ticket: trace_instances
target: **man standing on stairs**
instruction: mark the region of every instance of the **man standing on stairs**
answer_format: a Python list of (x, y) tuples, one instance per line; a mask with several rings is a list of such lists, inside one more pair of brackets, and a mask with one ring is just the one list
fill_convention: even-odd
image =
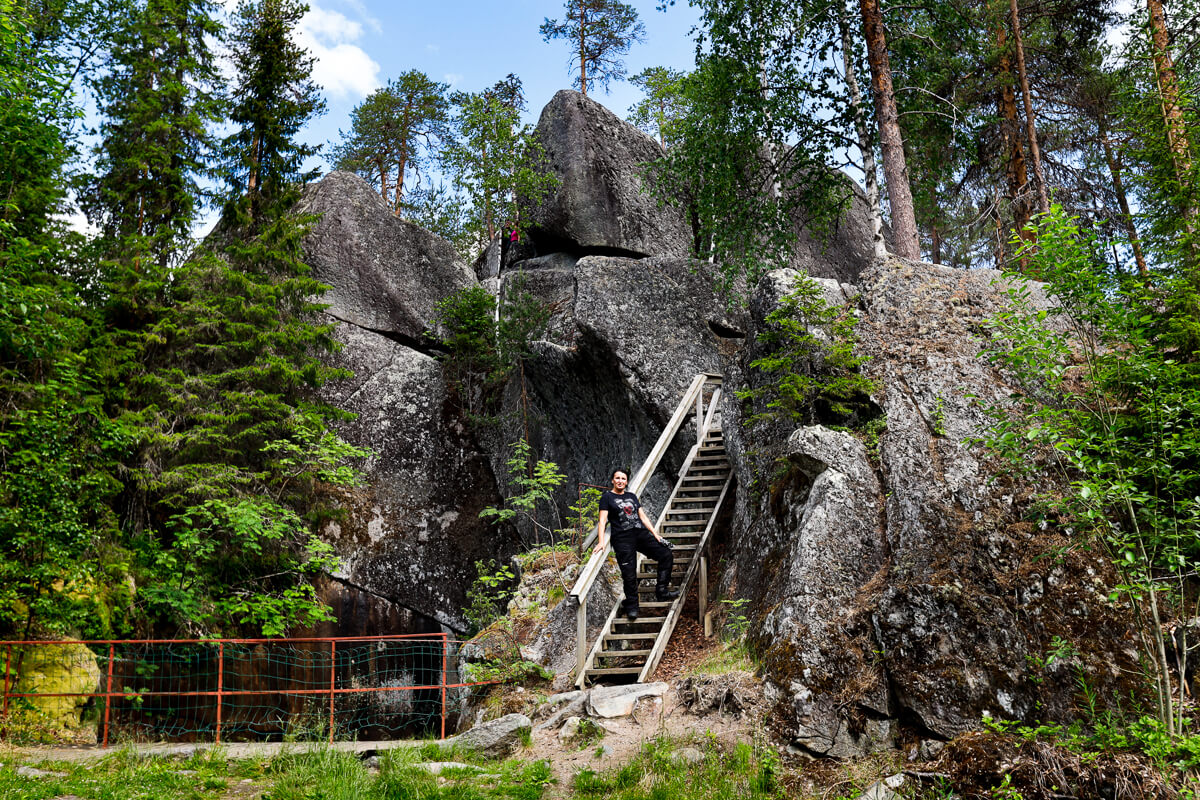
[(638, 551), (658, 563), (655, 596), (658, 601), (674, 600), (680, 593), (669, 588), (673, 565), (673, 555), (670, 548), (653, 528), (635, 493), (626, 490), (628, 472), (618, 468), (611, 476), (612, 488), (602, 494), (599, 503), (598, 539), (597, 550), (603, 552), (607, 546), (605, 535), (606, 523), (612, 523), (612, 545), (622, 574), (624, 590), (623, 611), (630, 621), (637, 620), (639, 611), (638, 584), (636, 558)]

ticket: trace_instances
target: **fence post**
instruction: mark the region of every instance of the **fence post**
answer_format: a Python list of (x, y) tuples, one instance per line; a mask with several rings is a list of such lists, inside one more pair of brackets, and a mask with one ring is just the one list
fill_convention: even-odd
[(443, 655), (442, 661), (441, 700), (441, 731), (440, 738), (445, 740), (447, 685), (448, 678), (447, 674), (448, 658), (448, 634), (444, 631), (442, 635)]
[(3, 707), (3, 718), (7, 723), (9, 699), (10, 675), (11, 656), (12, 644), (6, 645), (5, 664), (4, 688)]
[(105, 711), (102, 748), (108, 748), (110, 712), (112, 696), (112, 688), (113, 670), (115, 658), (115, 644), (110, 643), (108, 659), (106, 691), (105, 698)]
[(223, 649), (224, 641), (218, 643), (218, 669), (216, 703), (217, 701), (216, 719), (215, 744), (219, 745), (221, 740), (222, 709), (223, 703)]
[(336, 640), (331, 640), (331, 658), (330, 673), (329, 696), (329, 743), (332, 744), (334, 740), (334, 725), (335, 719), (334, 715), (335, 701), (336, 650)]

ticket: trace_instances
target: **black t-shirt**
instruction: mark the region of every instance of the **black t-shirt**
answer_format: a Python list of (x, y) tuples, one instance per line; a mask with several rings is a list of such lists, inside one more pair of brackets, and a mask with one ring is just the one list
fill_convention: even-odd
[(612, 526), (613, 531), (625, 531), (637, 528), (643, 527), (638, 513), (641, 506), (637, 495), (627, 490), (618, 496), (610, 490), (603, 492), (599, 501), (599, 510), (608, 512), (608, 519)]

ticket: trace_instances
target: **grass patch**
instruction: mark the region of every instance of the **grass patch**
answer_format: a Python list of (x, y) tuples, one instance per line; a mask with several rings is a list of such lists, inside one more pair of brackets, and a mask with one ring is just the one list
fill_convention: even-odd
[(47, 775), (20, 775), (17, 771), (19, 764), (7, 762), (0, 769), (0, 798), (21, 798), (25, 800), (45, 800), (66, 795), (99, 800), (129, 800), (145, 798), (170, 798), (174, 800), (199, 800), (222, 797), (231, 780), (240, 777), (237, 770), (217, 751), (195, 755), (187, 759), (140, 757), (131, 750), (122, 749), (98, 761), (73, 763), (61, 762), (47, 762), (38, 764), (34, 767)]
[(780, 762), (773, 750), (741, 742), (728, 749), (721, 748), (714, 740), (707, 740), (695, 748), (702, 754), (694, 761), (681, 756), (678, 742), (661, 736), (646, 744), (638, 755), (629, 763), (609, 771), (582, 770), (575, 777), (572, 787), (577, 798), (613, 800), (676, 800), (683, 797), (692, 800), (726, 800), (733, 797), (742, 800), (773, 800), (782, 796), (783, 788), (779, 780)]
[(752, 660), (744, 639), (739, 639), (733, 642), (723, 642), (719, 648), (694, 666), (689, 674), (696, 675), (717, 675), (740, 671), (752, 673), (756, 672), (756, 667)]

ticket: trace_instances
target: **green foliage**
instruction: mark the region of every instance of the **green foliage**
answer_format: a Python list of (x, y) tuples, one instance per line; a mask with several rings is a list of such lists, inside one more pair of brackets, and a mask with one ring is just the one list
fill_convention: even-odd
[(494, 518), (497, 523), (511, 521), (519, 518), (533, 526), (539, 541), (544, 537), (551, 537), (555, 530), (546, 523), (538, 520), (538, 507), (548, 510), (553, 509), (553, 492), (566, 479), (555, 463), (541, 460), (534, 460), (532, 449), (524, 439), (510, 444), (511, 454), (507, 464), (509, 472), (508, 483), (516, 491), (505, 499), (503, 508), (489, 507), (480, 512), (480, 518)]
[(222, 32), (210, 0), (147, 0), (122, 19), (111, 46), (109, 68), (95, 82), (104, 117), (99, 130), (101, 141), (95, 148), (97, 176), (82, 181), (80, 202), (89, 219), (104, 232), (104, 250), (114, 263), (115, 279), (128, 286), (167, 280), (164, 270), (177, 261), (188, 240), (205, 195), (200, 183), (210, 176), (215, 143), (210, 129), (222, 116), (216, 63), (210, 45)]
[(621, 56), (628, 53), (633, 43), (645, 41), (645, 29), (633, 7), (619, 0), (566, 0), (564, 7), (565, 14), (562, 21), (546, 19), (539, 29), (544, 41), (549, 42), (554, 39), (565, 39), (572, 47), (572, 55), (568, 62), (568, 72), (578, 72), (574, 84), (586, 96), (589, 88), (598, 85), (606, 91), (611, 80), (623, 80), (626, 73)]
[(744, 639), (749, 627), (749, 620), (744, 611), (749, 602), (749, 598), (730, 599), (726, 598), (719, 601), (727, 608), (727, 618), (724, 628), (729, 640), (734, 642)]
[[(1161, 719), (1176, 733), (1182, 730), (1162, 649), (1155, 639), (1169, 607), (1182, 600), (1183, 584), (1200, 560), (1200, 369), (1175, 346), (1171, 314), (1163, 315), (1163, 289), (1105, 270), (1093, 237), (1057, 206), (1037, 226), (1037, 246), (1024, 245), (1019, 252), (1043, 281), (1052, 306), (1037, 308), (1025, 283), (1009, 282), (1010, 310), (994, 317), (987, 325), (993, 338), (986, 354), (1021, 388), (1008, 405), (988, 408), (991, 425), (983, 441), (1019, 474), (1054, 469), (1071, 489), (1063, 495), (1047, 494), (1042, 500), (1067, 524), (1078, 528), (1107, 549), (1122, 578), (1112, 596), (1129, 598), (1146, 628), (1142, 644), (1149, 663), (1154, 664)], [(1069, 325), (1069, 332), (1058, 332), (1046, 324), (1050, 314)]]
[(857, 341), (854, 331), (856, 319), (852, 307), (833, 307), (823, 299), (819, 285), (808, 276), (797, 276), (793, 289), (766, 318), (767, 325), (757, 340), (768, 348), (768, 352), (751, 362), (751, 367), (769, 376), (771, 381), (756, 388), (737, 392), (739, 399), (761, 405), (765, 409), (749, 417), (747, 425), (763, 419), (781, 418), (805, 424), (828, 422), (859, 424), (865, 422), (864, 402), (875, 389), (874, 383), (860, 374), (859, 369), (867, 358), (854, 352)]
[(312, 77), (314, 58), (295, 41), (292, 34), (309, 7), (298, 0), (239, 0), (231, 40), (231, 57), (237, 76), (231, 91), (232, 101), (228, 116), (235, 129), (223, 142), (224, 164), (223, 176), (229, 183), (231, 191), (224, 210), (223, 223), (258, 233), (264, 225), (289, 208), (297, 200), (299, 184), (316, 177), (317, 171), (304, 171), (304, 161), (319, 152), (319, 147), (301, 143), (297, 135), (311, 119), (324, 113), (325, 103)]
[(664, 800), (668, 798), (685, 797), (701, 800), (723, 800), (734, 797), (750, 800), (772, 800), (783, 796), (783, 788), (778, 779), (781, 769), (779, 758), (769, 746), (739, 742), (728, 748), (721, 747), (711, 740), (698, 744), (704, 758), (694, 763), (679, 757), (677, 751), (684, 743), (660, 736), (648, 742), (631, 762), (604, 772), (585, 769), (576, 774), (573, 787), (578, 798), (612, 798), (616, 800)]
[(697, 258), (714, 261), (726, 288), (732, 290), (743, 276), (750, 287), (770, 268), (787, 266), (800, 221), (819, 237), (831, 232), (850, 196), (850, 186), (828, 164), (831, 154), (853, 138), (849, 105), (838, 85), (836, 49), (841, 45), (835, 17), (825, 3), (799, 3), (776, 0), (732, 3), (704, 0), (693, 4), (700, 8), (701, 25), (697, 27), (697, 69), (681, 81), (683, 116), (670, 128), (674, 146), (648, 169), (649, 186), (660, 202), (681, 208), (693, 222), (693, 248)]
[(333, 149), (332, 159), (337, 169), (354, 171), (375, 186), (383, 199), (399, 213), (408, 207), (411, 184), (406, 180), (411, 176), (419, 178), (423, 169), (433, 161), (441, 144), (450, 137), (448, 85), (431, 80), (426, 74), (417, 70), (409, 70), (371, 94), (351, 112), (351, 128), (349, 132), (338, 131), (342, 141)]
[(449, 352), (446, 361), (447, 373), (468, 416), (480, 416), (495, 406), (499, 391), (514, 372), (522, 370), (524, 362), (533, 356), (531, 344), (544, 330), (549, 318), (548, 307), (525, 291), (523, 277), (519, 275), (511, 279), (501, 301), (498, 316), (496, 299), (483, 287), (474, 285), (456, 291), (438, 303), (436, 321), (442, 343)]
[(679, 139), (678, 129), (685, 114), (686, 102), (684, 91), (685, 73), (665, 67), (648, 67), (629, 81), (643, 92), (644, 98), (630, 107), (628, 120), (643, 131), (657, 138), (663, 147), (673, 146)]
[(557, 178), (545, 168), (544, 150), (529, 126), (520, 123), (524, 102), (520, 79), (510, 74), (506, 79), (479, 93), (456, 92), (450, 99), (457, 109), (453, 122), (456, 135), (443, 152), (443, 168), (450, 175), (455, 186), (469, 202), (464, 228), (477, 251), (498, 236), (524, 230), (518, 202), (537, 204), (557, 183)]
[(474, 633), (485, 629), (503, 615), (508, 599), (512, 597), (516, 575), (510, 566), (506, 564), (501, 565), (494, 561), (488, 562), (476, 561), (477, 576), (467, 594), (468, 605), (463, 611)]

